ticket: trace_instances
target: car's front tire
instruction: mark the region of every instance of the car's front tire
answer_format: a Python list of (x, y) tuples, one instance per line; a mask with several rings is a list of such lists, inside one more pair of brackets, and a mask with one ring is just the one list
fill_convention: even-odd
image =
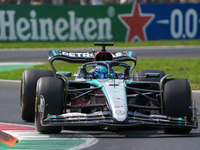
[[(179, 78), (175, 79), (167, 79), (164, 85), (163, 97), (164, 103), (164, 114), (172, 117), (187, 118), (187, 121), (190, 122), (191, 120), (192, 115), (191, 106), (192, 101), (191, 92), (190, 82), (186, 79), (181, 79)], [(165, 127), (164, 130), (165, 133), (172, 133), (187, 134), (192, 130), (189, 128), (181, 128), (181, 126), (180, 124), (180, 128), (169, 128)]]
[(58, 115), (63, 113), (63, 101), (64, 85), (63, 81), (60, 79), (52, 77), (43, 77), (38, 80), (37, 87), (36, 95), (35, 115), (35, 126), (37, 131), (43, 133), (60, 133), (62, 130), (62, 126), (42, 126), (40, 120), (41, 118), (40, 113), (38, 108), (41, 102), (40, 101), (40, 96), (42, 95), (44, 97), (45, 101), (44, 118), (42, 119), (46, 119), (49, 114), (52, 115)]
[(20, 100), (21, 118), (24, 120), (34, 122), (35, 104), (36, 88), (37, 80), (42, 77), (52, 77), (54, 76), (52, 71), (48, 70), (41, 70), (35, 69), (31, 69), (29, 70), (25, 70), (22, 75), (21, 84)]

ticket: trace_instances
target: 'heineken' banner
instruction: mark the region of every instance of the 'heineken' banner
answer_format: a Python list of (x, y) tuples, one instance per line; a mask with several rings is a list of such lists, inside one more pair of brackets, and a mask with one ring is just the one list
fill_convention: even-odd
[(0, 42), (7, 41), (59, 41), (136, 41), (159, 40), (188, 39), (200, 39), (200, 4), (149, 4), (137, 5), (112, 5), (90, 6), (42, 6), (0, 5)]

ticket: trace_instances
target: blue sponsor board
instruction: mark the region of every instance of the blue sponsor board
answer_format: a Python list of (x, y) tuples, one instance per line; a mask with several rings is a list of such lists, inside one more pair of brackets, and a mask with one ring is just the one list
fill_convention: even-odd
[(200, 4), (177, 4), (169, 5), (171, 4), (165, 5), (153, 5), (150, 7), (147, 5), (141, 6), (144, 11), (144, 13), (151, 13), (155, 14), (155, 18), (149, 26), (147, 30), (148, 38), (149, 40), (168, 39), (195, 39), (200, 38)]
[(200, 39), (200, 4), (156, 4), (152, 5), (142, 4), (140, 5), (133, 5), (131, 13), (121, 14), (117, 15), (119, 19), (127, 29), (125, 41), (142, 41), (151, 40), (186, 39)]

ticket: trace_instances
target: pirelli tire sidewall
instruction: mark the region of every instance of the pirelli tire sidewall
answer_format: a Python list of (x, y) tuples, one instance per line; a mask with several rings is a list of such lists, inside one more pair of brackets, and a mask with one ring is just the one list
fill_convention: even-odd
[[(176, 78), (172, 79), (167, 79), (164, 85), (163, 92), (164, 114), (168, 116), (182, 118), (187, 118), (187, 122), (191, 122), (192, 116), (192, 112), (191, 108), (192, 104), (192, 98), (191, 85), (189, 81), (190, 80), (180, 78)], [(188, 133), (192, 130), (190, 129), (181, 129), (181, 125), (180, 127), (180, 131), (179, 129), (176, 129), (164, 128), (165, 133)]]
[(24, 120), (33, 122), (34, 120), (35, 104), (36, 88), (37, 80), (42, 77), (52, 77), (54, 76), (52, 71), (48, 70), (41, 70), (35, 69), (31, 69), (29, 70), (25, 70), (22, 75), (21, 84), (20, 100), (21, 118)]
[(40, 106), (41, 103), (40, 100), (40, 96), (42, 95), (44, 99), (45, 103), (44, 112), (44, 116), (43, 120), (47, 118), (48, 115), (59, 115), (63, 113), (63, 108), (64, 86), (64, 82), (60, 79), (53, 77), (43, 77), (38, 80), (37, 87), (35, 103), (35, 126), (37, 131), (43, 133), (60, 133), (62, 130), (62, 126), (43, 126), (41, 123), (41, 118), (40, 114), (41, 110), (38, 109), (42, 108)]

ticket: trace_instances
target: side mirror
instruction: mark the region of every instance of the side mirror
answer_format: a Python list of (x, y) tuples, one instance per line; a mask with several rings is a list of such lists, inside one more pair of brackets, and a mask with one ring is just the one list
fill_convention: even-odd
[(56, 76), (58, 76), (63, 75), (67, 77), (71, 77), (72, 73), (70, 72), (56, 72)]

